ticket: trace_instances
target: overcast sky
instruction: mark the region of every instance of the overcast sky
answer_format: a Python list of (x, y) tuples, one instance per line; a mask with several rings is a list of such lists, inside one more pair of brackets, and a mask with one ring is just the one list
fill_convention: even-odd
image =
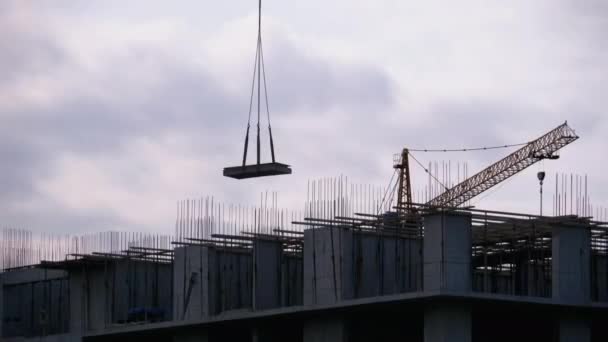
[[(560, 160), (543, 163), (553, 185), (555, 172), (589, 174), (593, 203), (608, 206), (608, 114), (608, 2), (601, 0), (574, 1), (558, 0), (513, 1), (353, 0), (267, 0), (264, 4), (264, 38), (269, 97), (278, 161), (293, 165), (294, 175), (241, 181), (222, 177), (222, 167), (238, 165), (241, 157), (256, 41), (257, 1), (161, 0), (1, 0), (0, 9), (0, 225), (24, 227), (39, 231), (78, 232), (117, 229), (162, 232), (172, 232), (177, 200), (211, 195), (227, 203), (254, 204), (262, 191), (278, 191), (281, 205), (300, 208), (308, 179), (346, 175), (353, 182), (386, 186), (392, 174), (392, 155), (405, 146), (413, 148), (454, 147), (517, 143), (530, 140), (567, 120), (582, 138), (562, 151)], [(484, 208), (538, 212), (538, 186), (535, 174), (541, 167), (533, 166), (475, 204)], [(435, 160), (467, 161), (471, 173), (505, 156), (509, 150), (465, 154), (415, 154), (424, 163)], [(416, 187), (426, 182), (426, 176), (413, 164)]]

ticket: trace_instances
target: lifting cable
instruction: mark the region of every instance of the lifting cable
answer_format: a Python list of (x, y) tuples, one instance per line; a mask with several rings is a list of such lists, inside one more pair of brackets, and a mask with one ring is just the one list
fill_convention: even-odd
[(408, 149), (408, 153), (421, 168), (431, 177), (447, 191), (449, 189), (434, 175), (411, 153), (412, 151), (417, 152), (460, 152), (481, 151), (499, 149), (523, 146), (528, 144), (531, 142), (526, 142), (524, 143), (508, 144), (504, 145), (486, 146), (469, 148), (453, 149)]
[[(390, 191), (391, 190), (389, 198), (388, 199), (391, 203), (392, 201), (393, 195), (397, 186), (399, 180), (395, 180), (395, 184), (393, 187), (392, 185), (393, 183), (393, 179), (395, 179), (395, 175), (399, 172), (395, 170), (384, 193), (383, 197), (378, 207), (377, 214), (380, 214), (382, 210), (382, 206), (383, 206), (387, 199), (387, 195), (389, 195), (389, 189)], [(391, 185), (392, 186), (392, 191), (391, 189)]]
[(506, 148), (522, 146), (529, 144), (531, 142), (524, 142), (526, 143), (509, 144), (505, 145), (501, 145), (481, 147), (468, 148), (454, 149), (408, 149), (409, 151), (420, 152), (467, 152), (471, 151), (490, 150)]
[(257, 77), (257, 141), (257, 164), (261, 163), (260, 123), (261, 105), (261, 87), (262, 79), (263, 77), (264, 96), (266, 108), (270, 145), (272, 161), (275, 164), (275, 153), (270, 118), (266, 77), (263, 54), (262, 42), (261, 21), (262, 1), (259, 0), (258, 33), (256, 55), (255, 59), (249, 109), (244, 148), (243, 159), (242, 166), (246, 165), (248, 151), (250, 126), (252, 112), (254, 108), (254, 95), (256, 88), (256, 75)]
[(246, 160), (248, 149), (249, 136), (251, 116), (253, 107), (253, 101), (255, 86), (255, 81), (257, 69), (259, 51), (260, 50), (256, 51), (256, 55), (254, 65), (254, 70), (253, 72), (252, 83), (250, 101), (247, 126), (246, 133), (246, 135), (244, 145), (243, 166), (247, 165), (246, 164)]
[(447, 191), (448, 189), (448, 187), (447, 187), (434, 175), (419, 161), (415, 158), (413, 154), (408, 151), (408, 153), (421, 168), (427, 173), (439, 184)]
[(262, 43), (260, 38), (260, 53), (262, 65), (262, 70), (264, 89), (266, 108), (268, 125), (270, 145), (271, 151), (272, 162), (275, 163), (275, 157), (273, 137), (272, 133), (270, 116), (269, 107), (268, 95), (266, 77)]

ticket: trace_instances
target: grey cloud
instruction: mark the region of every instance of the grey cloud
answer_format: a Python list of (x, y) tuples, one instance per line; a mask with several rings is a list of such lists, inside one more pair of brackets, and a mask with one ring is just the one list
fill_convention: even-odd
[[(196, 153), (201, 145), (208, 144), (215, 148), (206, 150), (220, 155), (233, 153), (241, 148), (249, 94), (237, 94), (223, 88), (223, 80), (212, 77), (210, 73), (200, 67), (181, 62), (159, 46), (140, 44), (126, 47), (124, 54), (105, 60), (103, 77), (94, 77), (83, 69), (78, 60), (62, 48), (61, 37), (49, 34), (32, 34), (23, 27), (10, 27), (4, 23), (4, 33), (0, 33), (0, 47), (13, 49), (12, 53), (0, 59), (0, 69), (10, 72), (12, 78), (3, 84), (10, 86), (11, 80), (24, 79), (32, 75), (50, 75), (50, 70), (62, 70), (61, 81), (92, 85), (102, 89), (107, 88), (114, 98), (109, 102), (91, 92), (85, 87), (45, 108), (26, 107), (14, 109), (9, 118), (0, 111), (3, 123), (0, 127), (1, 188), (0, 203), (5, 208), (4, 215), (9, 222), (18, 222), (20, 217), (26, 225), (63, 230), (92, 229), (129, 223), (120, 218), (120, 213), (99, 211), (86, 212), (69, 210), (43, 196), (37, 188), (39, 182), (53, 175), (58, 157), (67, 152), (84, 159), (99, 155), (121, 154), (133, 140), (141, 138), (155, 140), (169, 133), (177, 133), (192, 143), (192, 153)], [(267, 60), (268, 68), (273, 70), (270, 81), (272, 109), (287, 114), (293, 111), (308, 110), (315, 113), (337, 108), (346, 110), (366, 108), (381, 111), (391, 106), (394, 89), (389, 77), (384, 73), (371, 67), (359, 66), (343, 67), (322, 59), (306, 56), (295, 44), (280, 48)], [(148, 71), (151, 64), (161, 82), (153, 87), (133, 76)], [(34, 199), (47, 204), (36, 212), (19, 208), (19, 204)], [(149, 90), (141, 92), (131, 92), (130, 86)], [(91, 184), (91, 192), (94, 197), (95, 185)], [(240, 154), (236, 153), (233, 159), (238, 160)], [(95, 221), (95, 228), (88, 225)]]
[(55, 203), (50, 199), (39, 197), (38, 200), (44, 202), (44, 206), (33, 211), (29, 208), (22, 208), (17, 206), (9, 210), (4, 209), (3, 218), (0, 227), (12, 227), (24, 229), (40, 230), (47, 232), (58, 234), (81, 234), (89, 232), (95, 232), (112, 230), (145, 231), (151, 227), (137, 226), (130, 222), (126, 222), (119, 217), (118, 213), (105, 210), (100, 208), (93, 210), (72, 210), (61, 206)]
[(33, 184), (33, 180), (40, 176), (40, 166), (39, 162), (43, 157), (40, 152), (30, 146), (21, 145), (21, 143), (7, 137), (2, 137), (0, 140), (0, 160), (3, 160), (0, 164), (0, 187), (3, 191), (0, 191), (0, 203), (5, 201), (9, 202), (15, 200), (19, 200), (36, 195), (36, 190)]
[(274, 39), (272, 43), (273, 47), (266, 60), (269, 77), (271, 96), (273, 108), (279, 111), (289, 111), (295, 109), (309, 112), (314, 115), (327, 110), (338, 109), (352, 112), (354, 114), (364, 113), (372, 109), (379, 111), (387, 110), (395, 105), (396, 87), (394, 82), (387, 73), (376, 67), (364, 65), (342, 65), (324, 60), (318, 57), (309, 56), (306, 52), (287, 40)]
[(6, 86), (19, 80), (24, 76), (46, 72), (55, 65), (66, 58), (59, 46), (53, 41), (53, 37), (44, 30), (44, 23), (28, 23), (19, 21), (16, 17), (17, 12), (23, 10), (17, 2), (7, 1), (0, 8), (0, 50), (3, 52), (0, 55), (0, 66), (2, 73), (0, 77), (0, 86)]
[(606, 24), (608, 24), (608, 17), (605, 15), (608, 14), (608, 3), (603, 0), (590, 0), (584, 1), (562, 0), (561, 2), (564, 6), (567, 11), (575, 16), (578, 16), (582, 19), (587, 19), (593, 18)]
[[(85, 160), (100, 154), (108, 156), (122, 153), (136, 139), (159, 140), (166, 134), (178, 134), (190, 143), (192, 151), (179, 151), (195, 159), (235, 161), (239, 159), (247, 112), (249, 75), (243, 76), (244, 91), (236, 93), (224, 87), (225, 80), (215, 78), (210, 70), (183, 62), (165, 47), (146, 43), (125, 46), (124, 53), (104, 61), (102, 78), (80, 69), (79, 61), (62, 48), (61, 37), (53, 34), (49, 23), (17, 23), (13, 20), (4, 20), (0, 12), (0, 49), (9, 53), (0, 54), (0, 85), (6, 86), (32, 75), (46, 75), (51, 70), (65, 70), (65, 80), (108, 90), (112, 101), (97, 96), (84, 86), (66, 99), (47, 108), (20, 108), (7, 119), (0, 108), (0, 189), (0, 204), (5, 208), (3, 214), (9, 220), (40, 228), (51, 227), (64, 230), (100, 229), (134, 223), (124, 221), (119, 213), (101, 210), (87, 211), (72, 211), (43, 197), (35, 185), (53, 172), (58, 156), (67, 151)], [(415, 113), (406, 110), (395, 117), (398, 88), (390, 73), (370, 65), (346, 65), (308, 53), (308, 48), (285, 38), (274, 37), (267, 42), (266, 55), (271, 111), (278, 125), (279, 151), (282, 161), (293, 162), (296, 173), (293, 178), (279, 182), (305, 182), (305, 175), (332, 175), (344, 170), (366, 180), (380, 178), (391, 171), (390, 155), (404, 146), (419, 147), (471, 146), (517, 142), (531, 138), (567, 119), (585, 135), (603, 135), (605, 102), (601, 87), (606, 79), (606, 63), (600, 60), (602, 45), (590, 49), (592, 57), (578, 60), (571, 68), (585, 67), (595, 72), (597, 91), (591, 92), (568, 79), (557, 85), (570, 91), (574, 99), (568, 108), (553, 110), (537, 106), (512, 98), (479, 98), (472, 94), (468, 98), (443, 100), (432, 96), (427, 112)], [(608, 16), (596, 15), (591, 26), (580, 18), (577, 34), (586, 33), (599, 45), (604, 44), (597, 39)], [(241, 183), (226, 187), (225, 193), (234, 198), (254, 198), (252, 192), (273, 182), (266, 180), (244, 190)], [(307, 124), (320, 126), (319, 132), (308, 132), (292, 123), (302, 119), (295, 114), (305, 113)], [(483, 165), (501, 157), (497, 154), (460, 157)], [(16, 207), (35, 197), (45, 206), (37, 211)], [(162, 81), (153, 86), (136, 77), (151, 71)], [(192, 188), (205, 189), (208, 182), (218, 182), (221, 165), (209, 165), (209, 169), (217, 169), (217, 178), (203, 180)], [(333, 118), (339, 127), (329, 127), (325, 117), (329, 111), (341, 113), (347, 118)], [(596, 7), (580, 9), (579, 18), (605, 10), (598, 0)], [(6, 15), (12, 9), (0, 1), (0, 11)], [(435, 155), (422, 157), (422, 161), (449, 158)], [(584, 76), (576, 82), (587, 83)], [(420, 115), (428, 116), (420, 124)], [(132, 183), (130, 190), (138, 191)]]

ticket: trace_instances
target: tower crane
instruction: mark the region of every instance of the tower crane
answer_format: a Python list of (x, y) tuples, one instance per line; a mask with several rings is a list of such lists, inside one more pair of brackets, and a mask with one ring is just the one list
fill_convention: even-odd
[[(559, 158), (556, 152), (579, 138), (571, 127), (565, 122), (557, 127), (538, 138), (529, 142), (519, 149), (502, 159), (440, 194), (425, 204), (430, 206), (451, 207), (457, 207), (486, 191), (543, 159), (555, 159)], [(407, 148), (402, 151), (401, 156), (394, 161), (394, 167), (399, 172), (397, 200), (397, 207), (403, 210), (411, 210), (411, 181), (408, 156), (411, 152)]]

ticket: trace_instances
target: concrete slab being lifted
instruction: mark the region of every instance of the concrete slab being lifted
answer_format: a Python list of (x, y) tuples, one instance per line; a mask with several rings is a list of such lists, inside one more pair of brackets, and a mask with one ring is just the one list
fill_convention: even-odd
[(269, 163), (249, 165), (224, 168), (223, 175), (227, 177), (238, 179), (254, 178), (258, 177), (271, 176), (291, 174), (292, 171), (289, 165), (284, 164), (274, 162), (276, 163)]

